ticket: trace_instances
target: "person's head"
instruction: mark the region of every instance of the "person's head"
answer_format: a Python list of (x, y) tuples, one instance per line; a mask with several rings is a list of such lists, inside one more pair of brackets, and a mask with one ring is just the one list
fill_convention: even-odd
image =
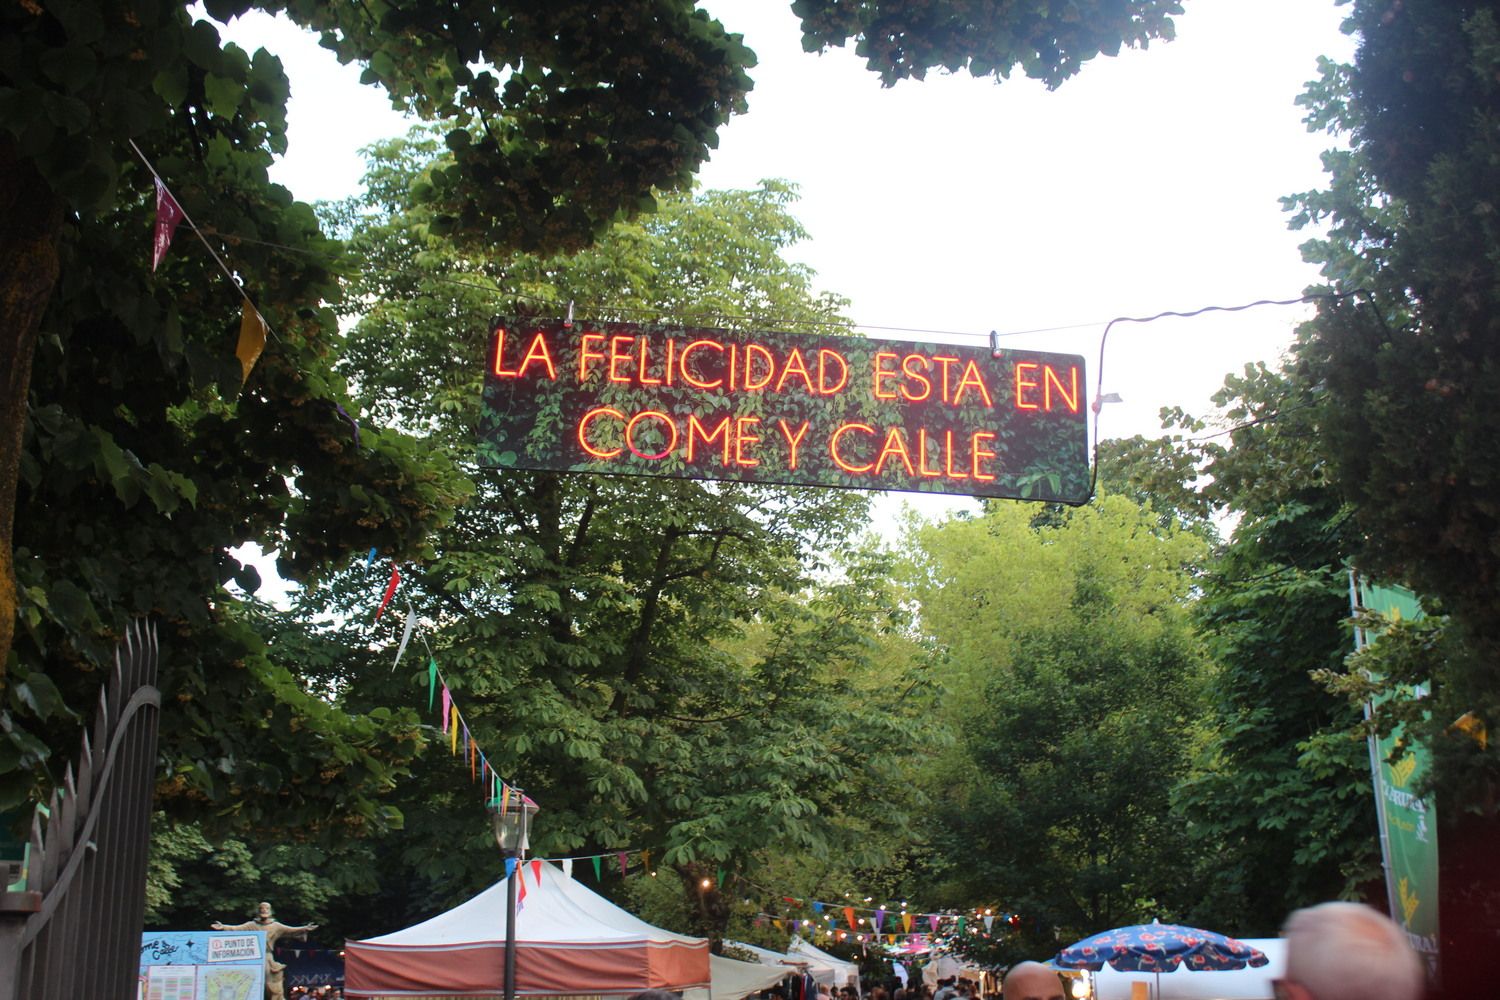
[(1425, 973), (1421, 960), (1412, 947), (1405, 932), (1391, 920), (1366, 905), (1348, 902), (1330, 902), (1292, 912), (1282, 929), (1287, 941), (1286, 973), (1277, 983), (1277, 996), (1292, 1000), (1419, 1000), (1425, 989)]
[(1061, 979), (1054, 971), (1037, 962), (1023, 961), (1010, 968), (1005, 975), (1002, 986), (1003, 1000), (1065, 1000), (1066, 996)]
[(262, 920), (269, 920), (272, 916), (272, 908), (269, 902), (262, 901), (258, 904), (257, 911), (257, 917)]

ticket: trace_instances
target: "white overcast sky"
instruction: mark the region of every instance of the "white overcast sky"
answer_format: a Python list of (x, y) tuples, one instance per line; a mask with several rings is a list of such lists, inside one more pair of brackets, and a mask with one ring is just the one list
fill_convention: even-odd
[[(1175, 41), (1092, 61), (1055, 93), (1019, 76), (1003, 83), (937, 73), (886, 90), (849, 50), (808, 56), (788, 3), (775, 0), (712, 0), (703, 4), (759, 55), (749, 113), (730, 122), (701, 178), (706, 187), (741, 187), (772, 176), (800, 184), (802, 200), (796, 211), (812, 238), (791, 253), (817, 270), (821, 287), (852, 299), (851, 314), (873, 336), (975, 343), (962, 338), (873, 327), (986, 334), (1078, 325), (1077, 329), (1016, 335), (1005, 345), (1085, 354), (1092, 396), (1101, 333), (1107, 319), (1298, 296), (1318, 276), (1297, 251), (1306, 234), (1289, 232), (1278, 198), (1322, 184), (1319, 155), (1333, 140), (1306, 132), (1294, 100), (1315, 73), (1319, 54), (1347, 60), (1354, 43), (1338, 31), (1341, 13), (1332, 0), (1187, 0)], [(1105, 359), (1103, 389), (1124, 399), (1102, 410), (1104, 437), (1158, 433), (1160, 407), (1176, 404), (1201, 415), (1227, 372), (1280, 355), (1305, 307), (1268, 307), (1245, 313), (1115, 327)], [(341, 66), (308, 35), (259, 15), (236, 22), (225, 33), (250, 49), (263, 45), (282, 58), (292, 83), (290, 148), (273, 175), (303, 200), (340, 197), (358, 189), (361, 145), (405, 130), (379, 90), (357, 84), (358, 68)]]

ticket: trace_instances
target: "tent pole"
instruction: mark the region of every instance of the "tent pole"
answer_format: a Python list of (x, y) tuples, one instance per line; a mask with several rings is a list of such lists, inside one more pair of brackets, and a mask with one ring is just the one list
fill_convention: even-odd
[(519, 858), (516, 865), (511, 866), (511, 871), (507, 879), (507, 914), (506, 943), (504, 965), (504, 1000), (515, 1000), (516, 986), (515, 974), (516, 962), (515, 950), (516, 943), (517, 890), (516, 881), (520, 873)]

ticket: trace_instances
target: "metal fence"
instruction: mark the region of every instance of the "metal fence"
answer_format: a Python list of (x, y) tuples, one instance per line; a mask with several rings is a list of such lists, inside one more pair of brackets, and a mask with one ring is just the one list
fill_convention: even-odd
[(91, 733), (86, 730), (75, 768), (69, 765), (62, 786), (51, 795), (44, 827), (41, 809), (32, 824), (26, 891), (0, 893), (0, 1000), (125, 1000), (136, 997), (160, 703), (156, 682), (158, 650), (154, 625), (136, 623), (130, 627), (100, 698)]

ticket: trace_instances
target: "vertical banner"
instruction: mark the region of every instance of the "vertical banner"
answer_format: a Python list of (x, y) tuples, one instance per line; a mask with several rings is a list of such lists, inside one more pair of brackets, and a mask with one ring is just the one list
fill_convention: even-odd
[[(1413, 794), (1428, 771), (1428, 751), (1417, 743), (1403, 744), (1404, 733), (1399, 726), (1389, 736), (1369, 741), (1390, 913), (1407, 932), (1414, 948), (1421, 953), (1435, 982), (1438, 969), (1438, 900), (1439, 878), (1436, 820), (1433, 799)], [(1356, 606), (1391, 620), (1419, 620), (1424, 614), (1414, 593), (1406, 588), (1373, 585), (1351, 572), (1351, 598)], [(1356, 628), (1355, 641), (1356, 651), (1379, 639)], [(1364, 706), (1367, 720), (1378, 710), (1378, 702)], [(1389, 761), (1399, 745), (1404, 751), (1394, 765)], [(1418, 698), (1426, 694), (1420, 687), (1414, 691)]]

